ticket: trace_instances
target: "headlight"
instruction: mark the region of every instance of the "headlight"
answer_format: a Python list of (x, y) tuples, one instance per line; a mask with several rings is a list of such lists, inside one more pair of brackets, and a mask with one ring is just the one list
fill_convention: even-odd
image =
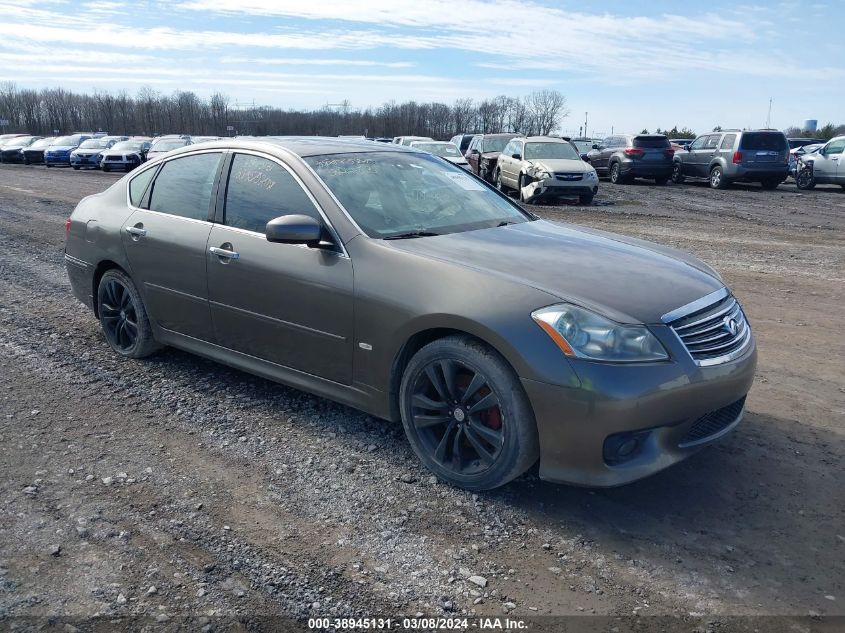
[(595, 171), (596, 170), (588, 170), (584, 172), (584, 179), (586, 180), (590, 180), (597, 179), (597, 175)]
[(553, 178), (553, 174), (551, 172), (545, 171), (539, 171), (541, 172), (537, 172), (536, 177), (537, 178), (541, 180), (545, 180), (548, 179)]
[(645, 326), (620, 324), (583, 308), (569, 304), (558, 304), (534, 311), (531, 315), (534, 320), (555, 342), (566, 355), (576, 357), (600, 361), (623, 362), (652, 361), (668, 359), (668, 355), (662, 345)]

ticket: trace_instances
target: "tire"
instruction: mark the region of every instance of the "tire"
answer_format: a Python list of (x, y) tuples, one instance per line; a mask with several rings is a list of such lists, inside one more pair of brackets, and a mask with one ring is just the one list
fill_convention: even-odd
[(840, 185), (844, 190), (845, 188), (845, 184), (840, 184)]
[(725, 178), (721, 167), (715, 165), (710, 172), (710, 184), (711, 188), (716, 189), (726, 189), (729, 185), (729, 183), (726, 178)]
[(811, 190), (815, 187), (816, 183), (813, 175), (809, 168), (805, 169), (802, 169), (798, 171), (795, 177), (796, 185), (799, 190)]
[(162, 346), (155, 341), (143, 301), (134, 284), (126, 274), (116, 269), (110, 269), (101, 277), (97, 290), (97, 305), (101, 326), (110, 347), (123, 356), (136, 359), (148, 356), (159, 350)]
[(579, 204), (583, 206), (588, 206), (592, 204), (594, 198), (594, 194), (580, 194), (579, 197)]
[(525, 186), (525, 182), (524, 175), (520, 174), (518, 178), (518, 196), (521, 203), (527, 204), (531, 203), (524, 197), (523, 190), (523, 186)]
[(24, 160), (24, 164), (26, 165), (30, 165), (31, 163), (31, 161), (30, 160), (25, 158)]
[(684, 182), (685, 178), (682, 172), (681, 163), (673, 163), (673, 168), (672, 172), (671, 179), (675, 184), (681, 184)]
[(75, 170), (79, 170), (81, 168), (78, 166), (73, 166), (71, 167)]
[(776, 189), (779, 185), (781, 181), (778, 179), (766, 179), (761, 182), (761, 187), (766, 190), (772, 190)]
[(494, 350), (468, 337), (451, 336), (427, 344), (412, 357), (403, 374), (399, 394), (403, 426), (413, 451), (428, 469), (446, 483), (469, 490), (478, 491), (500, 487), (523, 473), (538, 460), (539, 445), (533, 411), (517, 377), (505, 360)]
[(53, 166), (49, 164), (50, 163), (45, 163), (46, 168), (50, 168)]
[(501, 192), (507, 194), (507, 189), (503, 184), (501, 180), (501, 173), (500, 168), (496, 170), (495, 184), (497, 189)]
[(110, 171), (110, 167), (103, 166), (102, 168), (101, 168), (103, 172), (108, 172)]
[(609, 173), (610, 177), (610, 181), (614, 184), (625, 184), (631, 181), (630, 179), (622, 175), (621, 170), (621, 166), (617, 161), (611, 164)]
[(655, 178), (654, 180), (655, 184), (659, 186), (664, 186), (668, 184), (669, 178), (662, 177), (664, 178)]

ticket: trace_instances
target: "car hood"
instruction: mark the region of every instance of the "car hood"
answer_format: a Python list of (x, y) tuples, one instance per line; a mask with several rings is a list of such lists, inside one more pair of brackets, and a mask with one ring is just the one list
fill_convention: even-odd
[(50, 146), (45, 150), (48, 151), (62, 151), (60, 152), (71, 151), (77, 148), (79, 146)]
[(78, 147), (73, 149), (72, 153), (89, 153), (94, 154), (98, 153), (102, 154), (107, 150), (100, 148), (82, 148)]
[(593, 169), (587, 163), (580, 159), (541, 159), (529, 161), (532, 167), (537, 171), (560, 172), (575, 172), (582, 173)]
[(394, 248), (423, 257), (433, 258), (526, 284), (556, 297), (593, 310), (621, 323), (660, 323), (661, 316), (725, 286), (713, 270), (701, 261), (680, 251), (636, 239), (540, 220), (510, 226), (390, 242)]
[(7, 145), (0, 147), (0, 151), (17, 151), (23, 149), (25, 149), (29, 146), (15, 145)]

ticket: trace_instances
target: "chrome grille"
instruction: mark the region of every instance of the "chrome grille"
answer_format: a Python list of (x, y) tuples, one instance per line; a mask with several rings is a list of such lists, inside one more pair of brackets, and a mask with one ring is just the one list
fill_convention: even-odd
[(583, 177), (583, 173), (573, 172), (555, 172), (554, 177), (559, 180), (574, 181), (581, 180)]
[(740, 305), (733, 296), (724, 289), (704, 299), (713, 299), (712, 302), (695, 301), (687, 312), (682, 308), (664, 317), (664, 321), (673, 329), (692, 357), (700, 365), (712, 365), (731, 360), (741, 354), (751, 341), (751, 330)]

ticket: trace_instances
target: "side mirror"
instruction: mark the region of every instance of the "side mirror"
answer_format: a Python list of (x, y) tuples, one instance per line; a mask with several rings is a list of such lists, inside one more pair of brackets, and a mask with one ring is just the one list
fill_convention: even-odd
[(597, 144), (592, 144), (592, 149), (596, 150), (600, 149), (600, 146)]
[(269, 242), (293, 244), (299, 244), (316, 245), (320, 242), (323, 231), (322, 224), (310, 216), (295, 214), (280, 216), (269, 221), (266, 226), (265, 231), (266, 238)]
[(521, 154), (517, 153), (515, 153), (511, 155), (512, 158), (516, 160), (520, 160), (522, 159)]
[(590, 160), (589, 156), (585, 153), (583, 154), (580, 155), (580, 156), (582, 160), (589, 163), (590, 161)]
[(478, 154), (480, 153), (478, 149), (475, 148), (470, 151), (470, 154)]

